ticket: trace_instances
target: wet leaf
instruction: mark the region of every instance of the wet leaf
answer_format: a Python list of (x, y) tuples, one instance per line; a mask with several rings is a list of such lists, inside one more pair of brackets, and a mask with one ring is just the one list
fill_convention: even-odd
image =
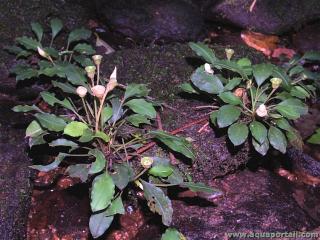
[(57, 18), (54, 18), (50, 20), (50, 23), (52, 35), (52, 39), (54, 39), (62, 29), (63, 28), (63, 24), (61, 20)]
[(287, 152), (286, 151), (287, 145), (287, 141), (285, 136), (282, 132), (282, 131), (275, 127), (271, 126), (268, 132), (268, 138), (270, 142), (271, 145), (276, 149), (283, 153)]
[(249, 131), (247, 125), (243, 123), (235, 123), (229, 127), (228, 130), (228, 136), (232, 143), (236, 146), (243, 144), (246, 140), (248, 136)]
[(47, 165), (34, 165), (30, 166), (30, 168), (35, 169), (39, 171), (46, 172), (48, 172), (52, 170), (56, 169), (63, 160), (65, 158), (65, 154), (63, 153), (59, 153), (59, 154), (52, 163), (51, 163)]
[(224, 88), (223, 84), (222, 83), (219, 78), (215, 75), (209, 74), (205, 72), (203, 67), (200, 67), (196, 69), (196, 70), (191, 76), (191, 80), (194, 85), (199, 89), (202, 91), (212, 94), (218, 94), (222, 92)]
[(143, 184), (144, 195), (148, 202), (149, 207), (152, 212), (156, 212), (162, 216), (162, 221), (164, 225), (169, 226), (171, 226), (170, 225), (172, 221), (172, 216), (173, 212), (172, 205), (170, 200), (164, 193), (161, 189), (149, 183), (142, 180), (141, 179), (142, 186)]
[(147, 96), (150, 90), (147, 88), (145, 84), (129, 84), (126, 88), (125, 94), (124, 97), (124, 101), (130, 98), (131, 97), (135, 96), (136, 97), (143, 97)]
[(273, 65), (271, 64), (265, 63), (261, 63), (263, 64), (258, 64), (253, 66), (253, 74), (255, 78), (255, 80), (258, 86), (261, 86), (264, 82), (267, 79), (272, 75), (273, 71)]
[(176, 152), (178, 152), (191, 159), (195, 159), (195, 155), (193, 151), (191, 143), (189, 142), (184, 138), (171, 135), (163, 131), (159, 131), (161, 130), (157, 131), (151, 131), (150, 134), (163, 143), (169, 148)]
[(42, 40), (43, 34), (43, 29), (41, 25), (42, 24), (40, 24), (37, 22), (32, 22), (31, 25), (32, 30), (35, 34), (36, 35), (39, 42)]
[(90, 168), (89, 170), (89, 174), (93, 174), (97, 173), (101, 171), (105, 168), (106, 164), (106, 160), (104, 155), (100, 150), (96, 149), (92, 149), (87, 153), (94, 156), (96, 160), (92, 163)]
[(88, 127), (85, 123), (76, 121), (72, 121), (65, 126), (64, 130), (64, 134), (74, 137), (78, 137), (82, 136), (84, 132)]
[(109, 174), (106, 172), (100, 175), (99, 175), (93, 180), (91, 194), (91, 208), (93, 212), (99, 211), (104, 209), (108, 207), (110, 204), (115, 192), (115, 186), (112, 179)]
[(238, 108), (232, 105), (223, 105), (219, 110), (217, 114), (217, 123), (220, 128), (226, 127), (237, 121), (240, 116), (241, 112), (242, 111)]
[(59, 132), (60, 131), (64, 130), (66, 124), (65, 120), (52, 114), (44, 113), (39, 113), (35, 114), (35, 116), (38, 120), (39, 121), (41, 126), (51, 131)]
[(255, 139), (256, 140), (261, 144), (266, 140), (268, 133), (268, 132), (265, 126), (261, 123), (257, 121), (254, 121), (250, 123), (249, 127), (252, 135)]
[(106, 216), (106, 212), (104, 210), (104, 212), (96, 214), (92, 214), (89, 220), (89, 228), (93, 238), (97, 238), (104, 234), (104, 233), (110, 226), (113, 220), (114, 216)]

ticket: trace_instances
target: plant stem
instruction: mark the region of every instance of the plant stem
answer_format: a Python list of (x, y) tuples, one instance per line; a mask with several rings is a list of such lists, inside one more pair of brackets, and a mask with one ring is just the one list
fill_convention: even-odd
[(137, 175), (135, 177), (133, 181), (137, 181), (135, 180), (139, 179), (139, 177), (141, 177), (145, 172), (149, 170), (150, 169), (146, 168), (144, 169)]
[(98, 64), (97, 67), (97, 86), (100, 82), (100, 64)]
[(167, 187), (180, 185), (178, 184), (154, 184), (154, 186), (161, 187)]
[(84, 98), (81, 98), (82, 102), (84, 108), (86, 113), (87, 119), (90, 125), (91, 125), (91, 121), (88, 110), (86, 106), (86, 104)]

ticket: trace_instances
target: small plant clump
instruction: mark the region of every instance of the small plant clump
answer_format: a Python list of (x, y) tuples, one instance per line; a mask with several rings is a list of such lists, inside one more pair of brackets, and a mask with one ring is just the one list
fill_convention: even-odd
[(228, 139), (236, 146), (241, 145), (249, 138), (255, 150), (262, 155), (266, 155), (271, 145), (275, 149), (285, 154), (289, 141), (293, 146), (301, 148), (303, 143), (298, 132), (293, 126), (293, 121), (299, 118), (308, 112), (308, 108), (305, 103), (307, 99), (316, 97), (316, 92), (317, 82), (320, 78), (319, 74), (313, 72), (304, 67), (305, 62), (320, 61), (320, 54), (316, 52), (308, 52), (302, 56), (296, 56), (288, 63), (281, 67), (274, 65), (270, 63), (252, 64), (249, 58), (242, 58), (238, 60), (233, 60), (234, 49), (226, 49), (226, 59), (218, 59), (211, 48), (201, 43), (190, 43), (190, 47), (194, 50), (197, 55), (203, 58), (206, 63), (195, 70), (191, 77), (191, 83), (185, 83), (180, 86), (184, 91), (193, 94), (205, 94), (213, 104), (206, 107), (213, 110), (210, 115), (210, 120), (213, 125), (219, 128), (227, 128)]
[[(103, 77), (100, 68), (102, 59), (102, 55), (91, 55), (95, 53), (94, 48), (85, 41), (91, 37), (91, 32), (83, 28), (74, 30), (68, 35), (66, 47), (58, 50), (53, 48), (54, 40), (63, 28), (62, 22), (57, 18), (50, 21), (51, 29), (51, 36), (49, 46), (45, 47), (42, 40), (44, 31), (40, 23), (33, 23), (32, 28), (37, 38), (26, 37), (16, 38), (17, 45), (8, 49), (19, 57), (25, 59), (23, 63), (14, 67), (12, 71), (16, 76), (17, 81), (33, 78), (37, 79), (39, 83), (49, 82), (48, 89), (40, 93), (42, 101), (49, 106), (44, 108), (37, 105), (20, 105), (13, 108), (14, 111), (33, 115), (34, 119), (26, 129), (26, 136), (29, 141), (30, 148), (40, 144), (54, 149), (58, 153), (54, 160), (48, 165), (34, 165), (30, 167), (43, 172), (48, 172), (60, 166), (66, 167), (65, 174), (84, 182), (92, 183), (90, 193), (92, 214), (90, 218), (89, 225), (92, 236), (96, 238), (100, 236), (108, 229), (116, 215), (125, 213), (123, 202), (128, 187), (134, 188), (138, 191), (142, 191), (151, 211), (160, 214), (164, 225), (170, 226), (172, 220), (173, 208), (170, 200), (163, 191), (163, 187), (178, 186), (192, 190), (210, 193), (217, 191), (200, 183), (194, 183), (190, 176), (180, 171), (177, 166), (172, 165), (168, 158), (161, 156), (151, 156), (143, 153), (153, 145), (155, 140), (162, 143), (166, 150), (182, 155), (187, 158), (194, 160), (195, 156), (190, 143), (185, 138), (176, 136), (161, 130), (152, 130), (142, 129), (147, 125), (151, 125), (157, 114), (156, 108), (160, 105), (150, 100), (149, 90), (145, 84), (138, 84), (132, 83), (126, 86), (121, 84), (117, 81), (117, 67), (108, 78)], [(169, 236), (184, 236), (173, 229), (168, 229), (162, 239), (174, 239)], [(123, 129), (131, 130), (123, 135)]]

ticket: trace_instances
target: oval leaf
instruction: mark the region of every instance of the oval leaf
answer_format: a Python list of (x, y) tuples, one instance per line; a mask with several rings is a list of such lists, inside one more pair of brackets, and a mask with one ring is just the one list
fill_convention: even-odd
[(254, 122), (251, 122), (249, 127), (252, 135), (261, 145), (266, 139), (268, 134), (266, 127), (261, 123), (257, 121), (252, 121)]
[(271, 145), (276, 149), (283, 153), (287, 152), (286, 151), (287, 145), (287, 141), (285, 136), (282, 132), (282, 131), (275, 127), (271, 126), (268, 133), (268, 137)]
[(109, 174), (105, 172), (106, 173), (96, 176), (92, 184), (91, 197), (91, 203), (90, 203), (92, 211), (94, 212), (102, 210), (108, 207), (110, 204), (115, 192), (115, 186), (112, 179)]
[(64, 134), (74, 137), (79, 137), (83, 135), (85, 130), (89, 127), (85, 124), (86, 123), (75, 121), (73, 121), (66, 125), (66, 127), (64, 129)]
[(248, 136), (248, 127), (243, 123), (236, 123), (232, 125), (228, 128), (228, 136), (232, 143), (236, 146), (243, 144), (246, 140)]
[(226, 127), (230, 125), (236, 121), (240, 117), (241, 111), (240, 109), (232, 105), (223, 105), (219, 110), (217, 114), (217, 122), (219, 127), (221, 128)]

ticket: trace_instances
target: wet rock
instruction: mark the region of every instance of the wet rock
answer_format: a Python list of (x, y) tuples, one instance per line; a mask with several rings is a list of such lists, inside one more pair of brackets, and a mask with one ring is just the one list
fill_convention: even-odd
[(299, 51), (304, 52), (313, 50), (316, 51), (320, 51), (320, 44), (319, 46), (320, 38), (320, 30), (319, 32), (320, 27), (320, 23), (318, 22), (313, 24), (307, 25), (297, 32), (293, 37), (293, 43), (296, 49), (297, 48)]
[(0, 196), (0, 239), (26, 239), (26, 232), (27, 216), (29, 209), (31, 186), (29, 180), (30, 172), (28, 167), (31, 163), (25, 152), (24, 131), (25, 123), (25, 119), (12, 112), (11, 109), (16, 103), (14, 101), (7, 99), (0, 93), (0, 178), (0, 183), (1, 187)]
[(218, 1), (214, 0), (211, 2), (206, 2), (205, 13), (206, 17), (211, 20), (228, 22), (236, 26), (264, 33), (279, 34), (283, 33), (300, 26), (308, 21), (319, 19), (320, 13), (320, 4), (318, 0), (310, 0), (301, 2), (300, 0), (289, 0), (275, 1), (271, 0), (257, 1), (252, 12), (249, 11), (251, 3), (254, 1), (240, 0), (233, 1), (227, 0)]
[(97, 6), (97, 11), (100, 16), (114, 31), (136, 40), (154, 41), (158, 40), (167, 41), (183, 41), (196, 40), (202, 32), (203, 28), (203, 22), (199, 11), (196, 6), (192, 5), (185, 1), (181, 0), (148, 1), (144, 0), (130, 0), (112, 1), (109, 0), (105, 1), (95, 1)]
[(173, 202), (174, 210), (174, 224), (188, 239), (193, 240), (199, 239), (203, 240), (224, 239), (228, 239), (225, 234), (232, 232), (242, 232), (246, 233), (255, 232), (278, 232), (301, 231), (307, 231), (317, 227), (319, 223), (309, 216), (301, 209), (293, 196), (293, 190), (288, 181), (265, 170), (261, 170), (257, 172), (252, 172), (245, 170), (218, 180), (213, 181), (212, 186), (218, 187), (225, 192), (224, 198), (216, 203), (205, 202), (191, 199), (186, 203), (186, 199), (177, 200)]

